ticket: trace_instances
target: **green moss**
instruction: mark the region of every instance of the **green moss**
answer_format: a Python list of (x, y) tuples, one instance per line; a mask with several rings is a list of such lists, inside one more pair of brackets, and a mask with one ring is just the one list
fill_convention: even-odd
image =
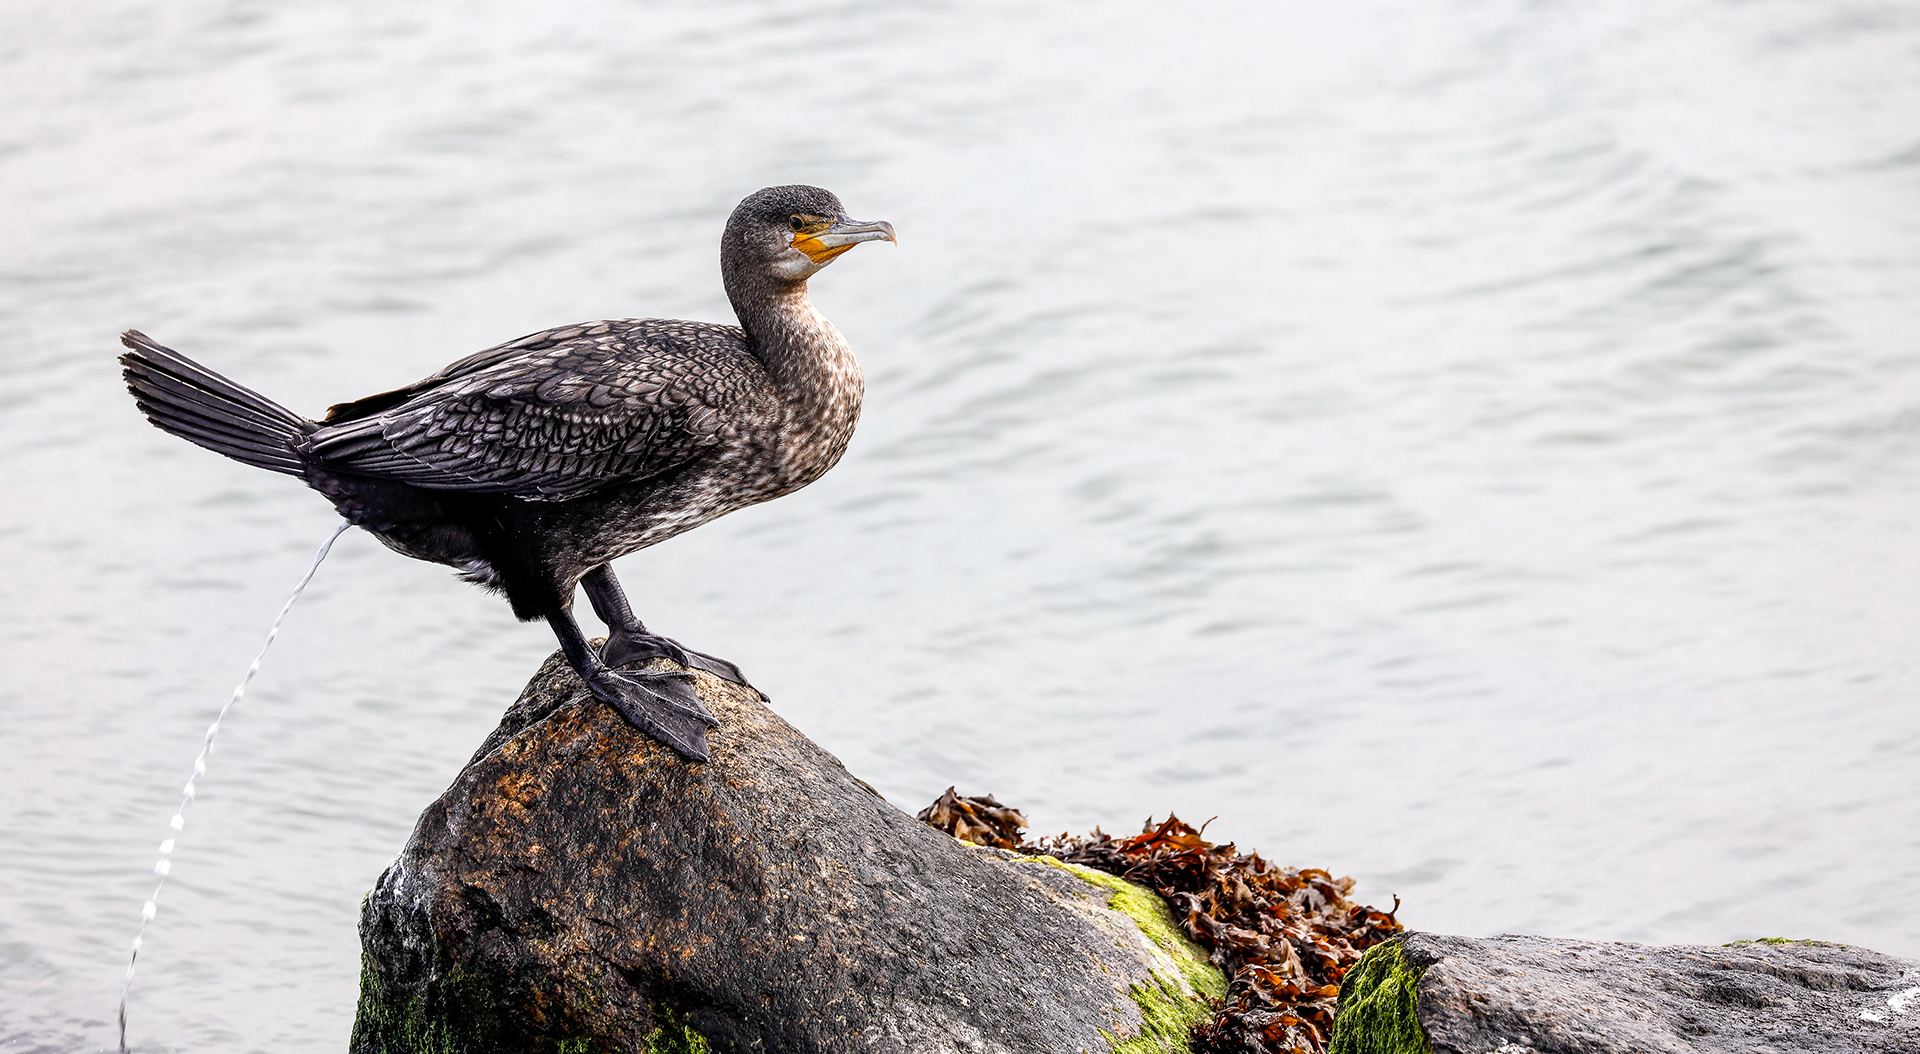
[(1124, 1041), (1107, 1033), (1111, 1054), (1187, 1054), (1191, 1029), (1211, 1017), (1211, 1010), (1205, 999), (1223, 999), (1227, 991), (1226, 979), (1198, 947), (1181, 932), (1165, 901), (1151, 890), (1107, 873), (1042, 855), (1022, 858), (1023, 862), (1039, 863), (1062, 869), (1090, 885), (1110, 892), (1105, 905), (1127, 916), (1158, 952), (1150, 969), (1150, 982), (1132, 984), (1130, 995), (1142, 1015), (1141, 1031)]
[[(1825, 945), (1829, 943), (1823, 941), (1777, 937), (1767, 937), (1769, 938), (1746, 939), (1738, 940), (1726, 943), (1722, 947), (1732, 947), (1748, 944), (1785, 945), (1811, 945), (1816, 946)], [(1838, 947), (1847, 947), (1843, 944)]]
[(1110, 1054), (1186, 1054), (1190, 1049), (1190, 1038), (1193, 1028), (1212, 1016), (1208, 1005), (1195, 999), (1187, 989), (1171, 982), (1161, 973), (1152, 973), (1150, 985), (1137, 983), (1131, 986), (1130, 995), (1142, 1014), (1140, 1031), (1130, 1039), (1122, 1040), (1102, 1030), (1108, 1041)]
[(707, 1040), (677, 1015), (671, 1007), (657, 1003), (652, 1007), (657, 1026), (643, 1038), (642, 1054), (711, 1054), (711, 1047)]
[[(388, 1054), (467, 1054), (491, 1050), (491, 1044), (476, 1045), (470, 1041), (478, 1039), (485, 1044), (485, 1037), (458, 1034), (448, 1022), (450, 1015), (432, 1012), (417, 994), (401, 998), (385, 989), (369, 957), (363, 952), (360, 994), (351, 1043), (353, 1050), (365, 1049)], [(452, 979), (455, 988), (468, 990), (463, 994), (474, 995), (472, 979), (457, 971)]]
[[(386, 990), (369, 957), (363, 952), (361, 990), (349, 1049), (377, 1054), (526, 1054), (530, 1050), (560, 1054), (589, 1054), (595, 1049), (591, 1039), (579, 1037), (528, 1046), (500, 1020), (499, 1000), (477, 975), (457, 966), (425, 996)], [(660, 1046), (658, 1054), (707, 1054), (704, 1040), (699, 1048)]]
[(1412, 965), (1406, 958), (1401, 940), (1393, 939), (1370, 948), (1345, 977), (1328, 1054), (1431, 1054), (1430, 1043), (1417, 1017), (1417, 986), (1426, 969)]

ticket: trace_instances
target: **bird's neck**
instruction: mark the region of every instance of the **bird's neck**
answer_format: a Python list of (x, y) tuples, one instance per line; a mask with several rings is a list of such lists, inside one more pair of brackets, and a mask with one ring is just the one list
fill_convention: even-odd
[(730, 298), (751, 347), (781, 390), (790, 397), (801, 397), (848, 385), (848, 377), (856, 388), (859, 383), (859, 370), (847, 341), (832, 324), (811, 305), (804, 281), (739, 290), (729, 288)]
[(762, 361), (794, 416), (792, 424), (808, 432), (822, 431), (849, 434), (858, 415), (863, 388), (862, 374), (850, 347), (840, 332), (811, 305), (804, 282), (737, 289), (729, 282), (729, 294), (753, 352)]

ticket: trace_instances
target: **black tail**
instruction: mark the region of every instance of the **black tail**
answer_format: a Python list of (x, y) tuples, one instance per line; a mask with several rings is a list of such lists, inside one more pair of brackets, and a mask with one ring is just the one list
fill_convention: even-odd
[(139, 407), (155, 426), (196, 444), (252, 466), (296, 476), (304, 475), (304, 465), (289, 447), (289, 441), (313, 429), (312, 422), (158, 344), (138, 331), (128, 330), (121, 341), (130, 350), (120, 357), (124, 378)]

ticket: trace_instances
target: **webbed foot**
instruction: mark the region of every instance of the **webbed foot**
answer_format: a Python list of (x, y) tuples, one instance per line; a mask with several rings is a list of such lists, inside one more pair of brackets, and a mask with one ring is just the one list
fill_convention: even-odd
[(707, 761), (709, 754), (706, 731), (720, 723), (702, 704), (693, 690), (691, 673), (676, 671), (620, 671), (602, 668), (588, 674), (585, 679), (593, 695), (616, 709), (635, 727), (692, 760)]
[(640, 631), (614, 628), (610, 633), (601, 651), (601, 659), (610, 667), (621, 667), (660, 658), (666, 658), (684, 667), (703, 670), (731, 683), (752, 689), (764, 702), (769, 699), (748, 681), (738, 667), (729, 661), (687, 649), (672, 639)]

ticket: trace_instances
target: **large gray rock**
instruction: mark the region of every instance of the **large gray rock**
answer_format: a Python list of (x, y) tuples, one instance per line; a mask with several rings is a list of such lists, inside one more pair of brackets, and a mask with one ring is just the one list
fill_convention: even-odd
[(351, 1048), (357, 1054), (556, 1051), (985, 1052), (1184, 1051), (1187, 1028), (1207, 1011), (1199, 996), (1223, 994), (1224, 980), (1178, 932), (1155, 895), (1098, 872), (966, 845), (903, 814), (765, 707), (754, 694), (702, 675), (696, 689), (723, 724), (711, 733), (712, 761), (691, 764), (629, 727), (556, 657), (549, 660), (447, 792), (424, 813), (406, 848), (370, 894), (363, 911), (364, 982)]
[(1422, 1054), (1429, 1049), (1435, 1054), (1810, 1054), (1920, 1054), (1920, 962), (1835, 944), (1811, 942), (1743, 943), (1727, 946), (1654, 946), (1514, 936), (1481, 939), (1414, 933), (1371, 949), (1345, 981), (1331, 1054)]

